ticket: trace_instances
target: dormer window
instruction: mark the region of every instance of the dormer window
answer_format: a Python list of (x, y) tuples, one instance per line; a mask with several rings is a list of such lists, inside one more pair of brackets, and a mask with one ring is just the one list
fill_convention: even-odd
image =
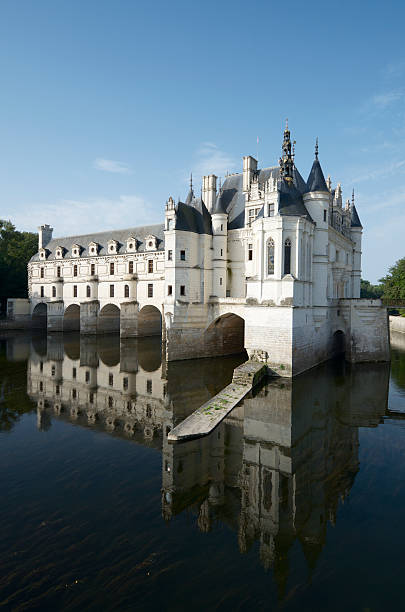
[(109, 240), (107, 244), (108, 246), (108, 254), (117, 254), (119, 246), (119, 243), (115, 240)]
[(152, 235), (149, 235), (145, 237), (145, 248), (147, 251), (156, 250), (157, 248), (157, 237)]
[(39, 256), (40, 260), (45, 260), (47, 257), (47, 250), (43, 248), (42, 247), (39, 251)]
[(62, 259), (64, 255), (65, 251), (64, 247), (60, 246), (57, 246), (55, 252), (55, 258), (58, 259)]
[(99, 247), (98, 243), (94, 242), (90, 242), (88, 246), (88, 251), (89, 255), (94, 256), (98, 255)]
[(131, 236), (127, 238), (127, 249), (126, 247), (127, 252), (136, 252), (137, 250), (137, 241), (135, 237)]
[(72, 257), (80, 257), (82, 249), (82, 247), (81, 246), (77, 244), (73, 244), (71, 248)]

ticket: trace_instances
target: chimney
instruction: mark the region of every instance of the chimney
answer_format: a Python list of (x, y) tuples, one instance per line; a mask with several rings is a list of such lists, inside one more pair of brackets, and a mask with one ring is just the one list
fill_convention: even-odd
[(202, 194), (202, 198), (205, 205), (211, 214), (215, 203), (216, 195), (217, 188), (216, 187), (217, 176), (213, 174), (208, 176), (203, 176)]
[(249, 191), (253, 175), (257, 170), (257, 160), (251, 156), (243, 156), (243, 192)]
[(38, 228), (38, 234), (39, 232), (38, 241), (38, 249), (45, 248), (51, 240), (52, 236), (53, 228), (46, 224), (39, 227)]

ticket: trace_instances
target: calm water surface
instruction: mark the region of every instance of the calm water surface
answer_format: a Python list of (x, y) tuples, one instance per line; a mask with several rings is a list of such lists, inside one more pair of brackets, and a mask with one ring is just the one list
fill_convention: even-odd
[(209, 437), (178, 445), (167, 443), (167, 432), (230, 381), (234, 367), (245, 360), (245, 355), (162, 365), (160, 345), (154, 338), (121, 342), (114, 336), (96, 340), (67, 336), (11, 335), (0, 338), (0, 609), (9, 610), (353, 610), (364, 611), (404, 609), (405, 531), (405, 337), (394, 338), (391, 363), (350, 367), (341, 362), (329, 362), (293, 380), (273, 380), (245, 399)]

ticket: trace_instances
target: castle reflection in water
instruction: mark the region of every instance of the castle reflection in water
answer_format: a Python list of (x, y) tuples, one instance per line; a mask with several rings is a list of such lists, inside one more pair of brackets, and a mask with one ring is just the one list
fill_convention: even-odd
[(162, 516), (167, 520), (188, 508), (201, 531), (207, 532), (219, 521), (227, 524), (235, 531), (242, 554), (258, 541), (261, 563), (266, 568), (272, 567), (280, 589), (288, 576), (288, 552), (296, 540), (300, 542), (309, 567), (313, 569), (326, 540), (327, 524), (336, 522), (339, 506), (349, 494), (359, 468), (359, 427), (377, 427), (387, 410), (389, 364), (351, 366), (331, 361), (292, 380), (272, 379), (255, 394), (248, 396), (210, 436), (180, 444), (168, 444), (167, 434), (174, 426), (231, 380), (233, 369), (245, 356), (185, 362), (161, 363), (161, 346), (155, 338), (120, 341), (114, 337), (94, 338), (54, 337), (33, 338), (28, 363), (28, 393), (37, 406), (38, 429), (47, 430), (55, 418), (98, 429), (160, 450), (162, 454)]

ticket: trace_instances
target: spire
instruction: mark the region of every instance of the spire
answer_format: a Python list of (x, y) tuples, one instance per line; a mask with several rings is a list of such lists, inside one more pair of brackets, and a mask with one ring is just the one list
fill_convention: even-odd
[(355, 203), (354, 188), (352, 192), (351, 209), (351, 227), (358, 227), (362, 228), (362, 225), (360, 220), (356, 209)]
[(288, 126), (288, 119), (287, 119), (283, 137), (282, 150), (283, 151), (282, 156), (279, 161), (280, 165), (280, 174), (281, 178), (289, 183), (293, 183), (293, 172), (294, 162), (292, 152), (292, 146), (290, 136), (290, 132)]
[(194, 198), (193, 186), (192, 181), (192, 172), (190, 175), (190, 189), (185, 202), (186, 204), (190, 205), (192, 201)]
[(315, 151), (315, 157), (310, 174), (307, 181), (308, 188), (308, 192), (322, 191), (323, 192), (329, 192), (318, 157), (319, 146), (318, 145), (318, 138), (316, 138)]
[(355, 205), (355, 194), (354, 189), (353, 187), (352, 194), (352, 209)]

